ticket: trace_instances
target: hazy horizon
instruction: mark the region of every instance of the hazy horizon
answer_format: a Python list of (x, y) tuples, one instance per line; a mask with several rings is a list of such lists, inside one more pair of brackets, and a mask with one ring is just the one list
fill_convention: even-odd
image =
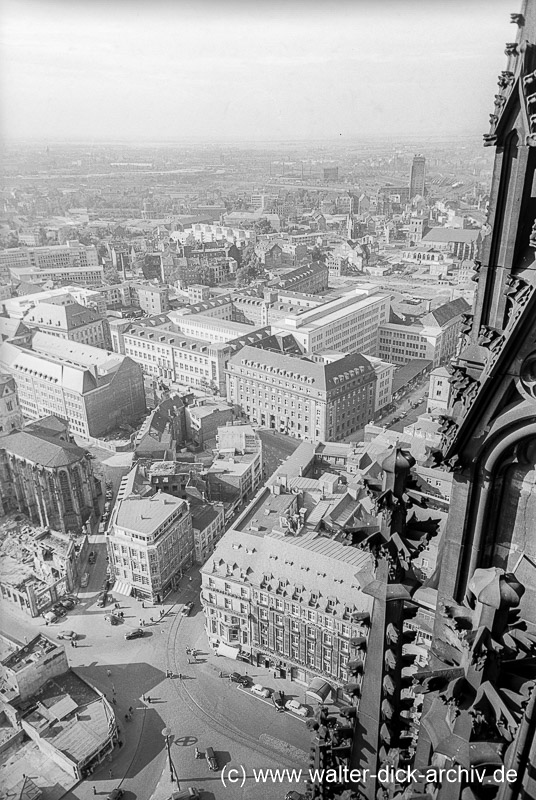
[(515, 39), (516, 29), (508, 20), (513, 4), (504, 0), (450, 0), (446, 2), (361, 0), (351, 3), (338, 0), (328, 7), (318, 3), (217, 3), (158, 0), (148, 4), (134, 0), (78, 0), (3, 0), (1, 6), (0, 102), (3, 141), (118, 144), (256, 143), (354, 142), (375, 139), (471, 138), (486, 132), (496, 90), (496, 77), (505, 66), (504, 43)]

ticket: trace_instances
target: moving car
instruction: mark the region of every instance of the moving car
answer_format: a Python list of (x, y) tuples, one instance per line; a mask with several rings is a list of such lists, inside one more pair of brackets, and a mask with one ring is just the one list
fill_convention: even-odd
[(249, 686), (250, 682), (249, 676), (244, 676), (237, 672), (232, 672), (229, 676), (230, 681), (233, 682), (238, 683), (243, 686)]
[(137, 628), (132, 630), (125, 633), (124, 638), (127, 640), (133, 639), (140, 638), (144, 636), (144, 632), (141, 628)]
[(285, 707), (289, 711), (300, 716), (308, 716), (309, 712), (309, 709), (295, 700), (290, 700), (286, 702)]
[(88, 559), (88, 563), (91, 564), (95, 564), (97, 555), (94, 551), (91, 551), (89, 554)]
[(170, 800), (189, 800), (189, 798), (201, 798), (201, 795), (196, 787), (190, 787), (187, 789), (172, 792)]
[(120, 618), (114, 614), (108, 614), (104, 616), (104, 620), (108, 622), (113, 626), (114, 625), (118, 625), (120, 621)]
[(181, 615), (184, 616), (189, 616), (194, 606), (194, 602), (190, 602), (183, 606), (181, 610)]
[(264, 687), (260, 684), (255, 684), (249, 689), (252, 693), (260, 697), (268, 698), (271, 693), (271, 689)]
[(114, 789), (108, 794), (107, 800), (118, 800), (123, 797), (124, 793), (124, 789), (118, 787)]
[(58, 635), (58, 639), (67, 640), (76, 640), (78, 639), (78, 635), (76, 632), (67, 630), (65, 631), (61, 631)]
[(278, 690), (273, 693), (271, 698), (273, 703), (275, 707), (278, 712), (283, 712), (285, 709), (285, 698), (283, 692)]
[(215, 756), (213, 748), (207, 747), (205, 751), (205, 758), (208, 764), (210, 770), (214, 771), (219, 769), (217, 760)]
[(306, 796), (303, 794), (294, 790), (290, 790), (292, 791), (287, 792), (285, 796), (285, 800), (306, 800)]
[(99, 595), (97, 602), (97, 606), (100, 607), (104, 607), (106, 604), (108, 600), (108, 596), (106, 590)]

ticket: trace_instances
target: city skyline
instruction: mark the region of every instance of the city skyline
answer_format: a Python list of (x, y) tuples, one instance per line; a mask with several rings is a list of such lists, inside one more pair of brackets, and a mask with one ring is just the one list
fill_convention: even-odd
[(408, 136), (475, 135), (485, 130), (495, 86), (494, 77), (502, 67), (497, 49), (513, 37), (506, 0), (440, 3), (432, 7), (421, 2), (346, 3), (341, 0), (327, 10), (319, 4), (257, 4), (253, 9), (240, 2), (224, 8), (206, 1), (195, 5), (159, 1), (148, 6), (135, 2), (65, 4), (59, 0), (13, 2), (5, 0), (1, 22), (2, 45), (0, 91), (4, 139), (139, 141), (229, 141), (330, 140), (351, 141), (357, 138)]

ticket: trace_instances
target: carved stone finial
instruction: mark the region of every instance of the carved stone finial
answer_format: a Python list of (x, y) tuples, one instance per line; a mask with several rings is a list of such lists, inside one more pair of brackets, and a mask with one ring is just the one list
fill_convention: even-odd
[(533, 225), (529, 239), (529, 246), (534, 247), (536, 248), (536, 219)]
[(485, 146), (491, 146), (495, 144), (497, 140), (497, 136), (494, 134), (488, 133), (483, 135), (484, 145)]
[(514, 24), (516, 24), (520, 27), (524, 26), (525, 20), (524, 15), (520, 13), (511, 13), (510, 16), (510, 22)]
[(511, 43), (506, 43), (505, 50), (505, 55), (510, 56), (517, 56), (519, 53), (518, 46), (517, 42), (513, 42)]

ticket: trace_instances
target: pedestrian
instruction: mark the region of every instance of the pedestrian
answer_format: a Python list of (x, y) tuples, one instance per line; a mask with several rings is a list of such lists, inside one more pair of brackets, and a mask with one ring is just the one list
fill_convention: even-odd
[(142, 701), (145, 702), (146, 700), (146, 698), (144, 694), (142, 694)]
[(148, 704), (151, 704), (152, 701), (150, 696), (147, 696), (146, 699)]
[(121, 611), (120, 614), (121, 619), (124, 619), (124, 612)]
[(183, 678), (183, 676), (179, 671), (178, 676), (178, 678), (181, 679)]
[(96, 787), (95, 786), (91, 787), (93, 788), (93, 795), (96, 795), (97, 793)]
[(113, 772), (111, 768), (109, 771), (109, 776), (111, 780), (113, 776)]
[(122, 748), (123, 744), (122, 740), (119, 740), (118, 743), (119, 747)]
[(140, 617), (139, 624), (141, 626), (143, 626), (143, 621)]
[(114, 695), (112, 698), (112, 703), (115, 705), (117, 705), (117, 701)]
[(219, 673), (219, 677), (221, 678), (223, 677), (223, 673), (220, 669)]
[(106, 672), (108, 677), (111, 677), (111, 673), (112, 674), (110, 669), (107, 669)]
[(133, 707), (131, 706), (130, 705), (128, 710), (131, 715), (133, 712)]
[(154, 621), (152, 615), (150, 618), (150, 622), (153, 623)]
[(192, 577), (189, 577), (189, 582), (193, 581), (192, 580)]
[(144, 601), (142, 601), (142, 609), (144, 609), (145, 608)]
[(47, 626), (49, 625), (49, 621), (47, 620), (45, 620), (45, 625)]
[(72, 648), (73, 646), (74, 648), (74, 641), (71, 640), (70, 644)]

